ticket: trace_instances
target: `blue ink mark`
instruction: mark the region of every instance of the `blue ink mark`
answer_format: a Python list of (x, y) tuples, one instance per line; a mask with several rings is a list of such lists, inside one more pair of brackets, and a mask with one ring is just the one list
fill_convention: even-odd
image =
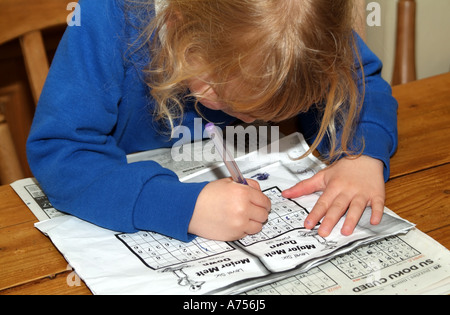
[(255, 175), (250, 178), (255, 178), (256, 176), (257, 180), (262, 180), (260, 181), (267, 180), (269, 178), (270, 174), (266, 173), (259, 173)]
[(198, 240), (196, 240), (198, 246), (202, 249), (207, 252), (210, 251), (208, 249), (202, 246)]

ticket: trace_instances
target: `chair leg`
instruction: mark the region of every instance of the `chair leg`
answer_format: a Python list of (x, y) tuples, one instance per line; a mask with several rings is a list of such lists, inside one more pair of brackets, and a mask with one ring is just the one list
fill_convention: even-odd
[(393, 78), (392, 81), (392, 85), (404, 84), (416, 80), (416, 69), (415, 42), (416, 30), (415, 32), (416, 24), (416, 4), (415, 0), (400, 0), (398, 3), (398, 9), (397, 34), (396, 49)]
[(18, 158), (12, 140), (8, 125), (4, 119), (4, 115), (0, 114), (0, 185), (9, 184), (18, 179), (24, 178), (24, 174), (20, 166)]
[(20, 40), (25, 63), (35, 104), (37, 105), (41, 92), (49, 70), (49, 65), (41, 32), (39, 31), (33, 31), (22, 36)]

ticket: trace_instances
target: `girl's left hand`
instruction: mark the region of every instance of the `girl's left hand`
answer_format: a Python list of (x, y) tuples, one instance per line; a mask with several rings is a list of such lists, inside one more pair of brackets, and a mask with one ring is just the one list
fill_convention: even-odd
[(317, 191), (324, 191), (311, 212), (305, 220), (305, 227), (312, 230), (323, 217), (323, 220), (318, 231), (319, 235), (323, 237), (329, 236), (333, 228), (344, 214), (348, 213), (341, 231), (343, 235), (347, 236), (352, 234), (364, 211), (367, 206), (372, 206), (371, 224), (376, 225), (380, 223), (384, 212), (385, 194), (385, 185), (383, 175), (383, 163), (379, 160), (366, 156), (362, 156), (355, 159), (343, 158), (329, 167), (319, 172), (309, 179), (303, 181), (282, 193), (285, 198), (294, 198), (313, 193)]

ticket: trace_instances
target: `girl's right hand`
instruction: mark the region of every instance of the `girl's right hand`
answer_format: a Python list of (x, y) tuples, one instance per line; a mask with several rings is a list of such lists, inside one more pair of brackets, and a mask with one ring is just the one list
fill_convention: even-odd
[(262, 230), (262, 226), (267, 220), (271, 207), (271, 203), (268, 197), (262, 192), (258, 183), (252, 180), (247, 180), (249, 186), (236, 183), (231, 178), (227, 178), (212, 182), (206, 185), (199, 195), (195, 207), (193, 215), (188, 228), (189, 233), (194, 234), (209, 239), (224, 241), (232, 241), (240, 239), (248, 235), (256, 234)]

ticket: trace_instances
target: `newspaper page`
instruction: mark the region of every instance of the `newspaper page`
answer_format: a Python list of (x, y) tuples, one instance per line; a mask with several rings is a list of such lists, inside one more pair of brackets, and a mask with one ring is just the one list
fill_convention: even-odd
[[(239, 161), (245, 176), (258, 178), (260, 176), (263, 189), (272, 200), (273, 208), (268, 222), (261, 233), (243, 239), (237, 242), (216, 242), (199, 238), (190, 243), (184, 243), (150, 232), (143, 231), (133, 234), (118, 233), (100, 228), (68, 215), (62, 215), (47, 202), (42, 202), (43, 194), (38, 193), (40, 187), (33, 179), (17, 182), (12, 186), (36, 215), (40, 212), (45, 213), (42, 222), (36, 225), (43, 233), (47, 234), (92, 291), (98, 294), (170, 294), (241, 293), (265, 284), (273, 285), (281, 281), (288, 281), (318, 265), (362, 245), (410, 230), (414, 225), (386, 213), (382, 225), (375, 228), (368, 223), (368, 216), (363, 218), (351, 239), (340, 235), (338, 226), (329, 238), (320, 238), (316, 232), (303, 229), (303, 220), (318, 198), (316, 194), (292, 200), (282, 198), (280, 192), (289, 186), (312, 175), (324, 166), (312, 156), (298, 161), (292, 160), (292, 155), (300, 156), (308, 148), (300, 134), (295, 134), (285, 138), (278, 145), (282, 154), (274, 158), (268, 154), (258, 157), (259, 165), (255, 165), (255, 160)], [(184, 181), (211, 180), (222, 177), (225, 171), (219, 162), (183, 177)], [(182, 175), (185, 169), (193, 169), (189, 166), (175, 171)], [(248, 293), (263, 292), (267, 288), (260, 288)]]
[(250, 295), (368, 295), (415, 295), (422, 294), (431, 295), (450, 294), (450, 254), (447, 249), (428, 236), (417, 229), (413, 229), (405, 235), (392, 236), (360, 247), (348, 253), (336, 257), (330, 261), (306, 272), (299, 273), (290, 277), (257, 288), (244, 293)]

